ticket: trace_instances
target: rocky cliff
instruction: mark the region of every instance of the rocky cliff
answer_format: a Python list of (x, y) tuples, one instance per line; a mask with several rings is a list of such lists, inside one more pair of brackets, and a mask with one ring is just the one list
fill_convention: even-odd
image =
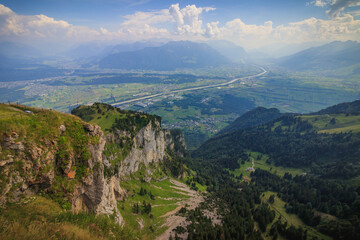
[[(128, 124), (123, 125), (119, 118), (115, 118), (116, 124), (105, 132), (97, 125), (87, 123), (72, 115), (59, 113), (54, 111), (31, 108), (18, 105), (9, 105), (1, 104), (0, 127), (0, 157), (0, 204), (16, 201), (25, 195), (38, 194), (43, 194), (50, 197), (61, 204), (65, 208), (70, 208), (75, 212), (83, 211), (96, 214), (101, 213), (114, 216), (118, 224), (123, 221), (117, 206), (117, 201), (122, 200), (127, 194), (120, 186), (120, 182), (130, 174), (138, 171), (141, 166), (147, 167), (155, 165), (167, 157), (167, 151), (172, 151), (181, 155), (184, 148), (183, 134), (161, 129), (161, 120), (148, 115), (133, 112), (129, 113), (121, 113), (121, 119), (125, 119)], [(116, 109), (106, 106), (112, 111), (118, 113)], [(148, 177), (152, 177), (149, 169)]]

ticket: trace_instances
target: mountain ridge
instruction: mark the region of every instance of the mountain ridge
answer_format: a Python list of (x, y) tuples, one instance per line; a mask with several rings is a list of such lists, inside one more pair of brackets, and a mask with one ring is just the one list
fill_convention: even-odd
[(171, 42), (159, 47), (148, 47), (141, 50), (126, 52), (121, 52), (114, 54), (112, 54), (100, 60), (99, 65), (102, 68), (136, 69), (159, 70), (173, 70), (179, 68), (198, 68), (212, 66), (216, 66), (229, 63), (227, 59), (215, 50), (203, 43), (198, 43), (187, 41), (180, 41), (178, 42)]
[(349, 41), (343, 42), (339, 41), (335, 41), (318, 47), (313, 47), (299, 52), (289, 56), (283, 57), (278, 60), (278, 64), (283, 67), (293, 70), (299, 71), (322, 70), (330, 70), (343, 68), (348, 67), (352, 65), (360, 63), (360, 43), (355, 41)]

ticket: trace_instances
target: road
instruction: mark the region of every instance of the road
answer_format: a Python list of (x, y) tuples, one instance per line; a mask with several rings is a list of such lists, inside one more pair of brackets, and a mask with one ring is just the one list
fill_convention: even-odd
[(160, 96), (167, 95), (172, 93), (176, 93), (185, 92), (191, 91), (204, 89), (218, 87), (229, 85), (238, 81), (253, 78), (258, 77), (263, 75), (267, 73), (267, 69), (266, 71), (263, 67), (258, 67), (264, 72), (262, 72), (258, 74), (245, 77), (237, 78), (227, 82), (218, 84), (214, 84), (206, 86), (195, 87), (183, 89), (174, 90), (170, 90), (169, 92), (164, 93), (160, 93), (146, 96), (138, 98), (127, 100), (111, 104), (112, 105), (114, 106), (121, 105), (138, 101), (143, 100), (149, 99)]

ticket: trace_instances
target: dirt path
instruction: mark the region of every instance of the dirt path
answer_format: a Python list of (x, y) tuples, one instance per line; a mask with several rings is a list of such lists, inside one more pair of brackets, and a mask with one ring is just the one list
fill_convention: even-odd
[(176, 186), (172, 186), (172, 188), (182, 191), (181, 194), (183, 194), (189, 196), (189, 198), (178, 202), (178, 207), (172, 211), (169, 212), (161, 216), (161, 218), (167, 218), (165, 222), (162, 227), (167, 227), (167, 229), (163, 234), (158, 237), (157, 236), (157, 240), (168, 240), (171, 234), (172, 234), (172, 230), (178, 226), (183, 226), (183, 227), (187, 226), (186, 218), (184, 217), (175, 215), (179, 210), (187, 204), (187, 209), (191, 210), (196, 208), (200, 203), (204, 201), (204, 198), (197, 192), (193, 190), (192, 190), (185, 184), (173, 179), (170, 179), (170, 182)]

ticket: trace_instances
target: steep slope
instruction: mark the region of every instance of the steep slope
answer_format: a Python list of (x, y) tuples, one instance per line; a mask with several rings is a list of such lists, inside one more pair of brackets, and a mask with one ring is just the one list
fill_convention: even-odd
[(23, 195), (30, 195), (44, 192), (65, 208), (71, 208), (74, 212), (83, 211), (96, 214), (102, 213), (107, 214), (115, 213), (117, 222), (121, 223), (122, 219), (116, 207), (116, 199), (121, 199), (124, 193), (118, 185), (114, 185), (115, 178), (108, 180), (104, 178), (104, 168), (102, 154), (104, 150), (105, 142), (103, 133), (99, 127), (84, 122), (74, 116), (63, 114), (48, 110), (43, 110), (17, 105), (1, 105), (2, 114), (1, 125), (1, 154), (2, 158), (1, 165), (2, 178), (1, 203), (16, 201)]
[(288, 68), (292, 70), (302, 71), (311, 70), (329, 70), (342, 68), (351, 66), (352, 65), (360, 63), (360, 43), (353, 41), (342, 42), (336, 41), (319, 47), (313, 47), (290, 56), (284, 57), (279, 60), (279, 64), (284, 67)]
[(104, 153), (104, 157), (105, 171), (112, 175), (115, 174), (121, 178), (137, 171), (142, 163), (147, 166), (151, 163), (156, 163), (162, 161), (166, 156), (167, 147), (168, 148), (180, 155), (184, 155), (185, 145), (182, 132), (177, 132), (161, 129), (161, 118), (157, 116), (126, 110), (121, 110), (106, 104), (96, 103), (91, 106), (81, 106), (72, 110), (72, 114), (76, 115), (91, 123), (98, 124), (105, 132), (106, 143)]
[(186, 41), (182, 41), (178, 42), (170, 42), (160, 47), (149, 47), (141, 50), (126, 52), (121, 52), (114, 54), (112, 54), (104, 58), (98, 63), (101, 68), (137, 69), (156, 70), (172, 70), (180, 68), (198, 68), (210, 66), (216, 66), (229, 63), (227, 59), (216, 51), (205, 44), (197, 43)]
[(105, 104), (95, 104), (91, 106), (82, 106), (73, 111), (79, 114), (89, 112), (90, 119), (95, 111), (105, 118), (113, 113), (112, 126), (104, 133), (98, 125), (89, 124), (72, 115), (17, 105), (0, 104), (0, 111), (0, 133), (0, 153), (1, 157), (0, 168), (0, 200), (1, 205), (11, 202), (21, 201), (25, 197), (41, 194), (46, 195), (65, 209), (70, 209), (74, 212), (79, 213), (104, 214), (110, 216), (115, 222), (123, 224), (124, 222), (118, 207), (119, 201), (125, 199), (128, 194), (119, 184), (141, 168), (146, 170), (142, 175), (144, 181), (150, 181), (159, 164), (166, 159), (172, 153), (183, 154), (184, 148), (183, 136), (178, 132), (172, 132), (161, 129), (161, 123), (159, 117), (135, 112), (122, 111)]
[(256, 126), (260, 125), (275, 119), (281, 116), (282, 115), (279, 110), (274, 108), (268, 109), (262, 107), (258, 107), (245, 113), (238, 118), (228, 126), (222, 130), (220, 131), (218, 135), (224, 134), (229, 132), (239, 130)]

